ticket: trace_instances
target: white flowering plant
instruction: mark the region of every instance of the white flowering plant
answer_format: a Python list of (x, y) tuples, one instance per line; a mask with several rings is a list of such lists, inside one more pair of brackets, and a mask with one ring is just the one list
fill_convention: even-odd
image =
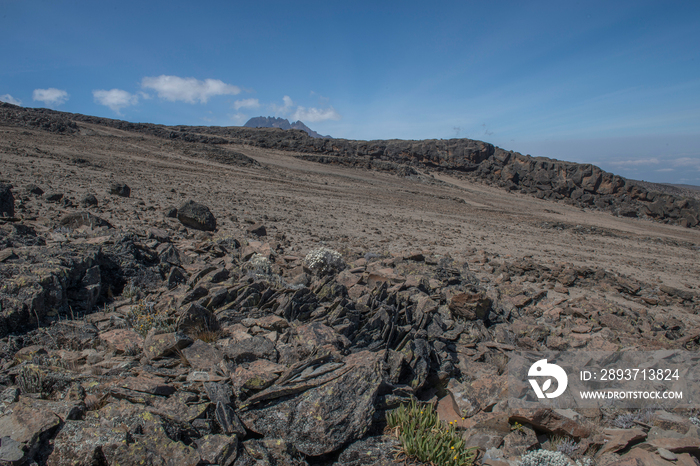
[(250, 273), (256, 277), (264, 276), (268, 276), (272, 274), (271, 263), (269, 259), (263, 255), (256, 253), (244, 264), (243, 268)]
[(304, 264), (313, 272), (322, 275), (333, 273), (343, 270), (345, 267), (345, 263), (340, 253), (331, 249), (324, 247), (320, 247), (313, 250), (307, 254), (304, 260)]
[(521, 457), (520, 466), (567, 466), (572, 465), (572, 461), (565, 455), (559, 451), (539, 450), (531, 451)]

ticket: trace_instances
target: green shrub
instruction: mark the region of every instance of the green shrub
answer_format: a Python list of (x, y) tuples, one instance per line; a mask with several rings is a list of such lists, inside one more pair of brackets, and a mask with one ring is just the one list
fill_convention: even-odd
[(410, 404), (402, 406), (386, 414), (387, 426), (397, 437), (401, 444), (401, 454), (408, 459), (413, 459), (430, 464), (449, 466), (471, 466), (476, 458), (476, 448), (465, 448), (464, 442), (453, 423), (446, 425), (441, 422), (432, 405), (421, 406), (413, 400)]

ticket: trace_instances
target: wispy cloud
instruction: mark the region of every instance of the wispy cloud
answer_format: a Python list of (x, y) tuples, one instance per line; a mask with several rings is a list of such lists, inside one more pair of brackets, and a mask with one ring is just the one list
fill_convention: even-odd
[(656, 164), (660, 163), (659, 159), (654, 157), (655, 158), (632, 159), (612, 161), (607, 162), (609, 165), (618, 166), (644, 166), (652, 164)]
[(242, 108), (259, 108), (260, 104), (258, 99), (250, 98), (251, 99), (238, 100), (234, 102), (234, 106), (235, 110), (238, 110)]
[(54, 88), (50, 88), (48, 89), (35, 89), (33, 92), (33, 100), (43, 102), (47, 105), (60, 105), (64, 103), (69, 99), (69, 95), (65, 90), (61, 90)]
[(183, 78), (176, 76), (170, 76), (162, 75), (157, 77), (144, 77), (141, 84), (143, 88), (154, 90), (161, 99), (172, 101), (183, 101), (189, 103), (206, 103), (212, 97), (222, 95), (238, 95), (242, 90), (237, 86), (227, 84), (220, 80), (212, 79), (207, 79), (203, 81), (192, 78)]
[(311, 123), (332, 120), (339, 120), (343, 117), (331, 106), (324, 108), (307, 107), (295, 105), (294, 101), (289, 96), (285, 95), (283, 98), (283, 105), (271, 104), (269, 107), (275, 115), (287, 116), (290, 115), (291, 120), (300, 120)]
[(134, 105), (138, 103), (138, 96), (120, 89), (113, 89), (111, 90), (93, 90), (94, 99), (96, 103), (107, 106), (116, 113), (120, 115), (120, 109), (129, 106)]
[(9, 94), (3, 94), (5, 95), (0, 95), (0, 101), (8, 103), (15, 105), (21, 105), (21, 101), (19, 99), (15, 99), (14, 97)]
[(675, 159), (670, 160), (673, 167), (694, 167), (700, 169), (700, 158), (698, 157), (693, 158), (689, 157), (680, 157)]
[(287, 115), (291, 110), (294, 104), (292, 100), (289, 96), (285, 95), (283, 98), (284, 105), (280, 106), (276, 104), (271, 104), (270, 107), (274, 114), (283, 115)]
[(329, 120), (340, 120), (341, 116), (332, 106), (324, 109), (312, 108), (307, 108), (299, 106), (293, 114), (292, 119), (301, 120), (305, 122), (319, 122)]
[(239, 112), (239, 113), (229, 115), (229, 118), (233, 121), (239, 125), (243, 125), (242, 124), (249, 119), (247, 117), (246, 115)]

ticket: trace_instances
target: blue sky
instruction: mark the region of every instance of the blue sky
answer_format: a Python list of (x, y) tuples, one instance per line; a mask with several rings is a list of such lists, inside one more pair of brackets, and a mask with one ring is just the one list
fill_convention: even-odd
[(142, 122), (197, 125), (242, 125), (249, 117), (271, 115), (302, 121), (322, 134), (352, 139), (412, 139), (469, 137), (528, 154), (595, 164), (620, 175), (652, 181), (700, 185), (700, 3), (696, 1), (541, 1), (369, 2), (295, 1), (237, 2), (0, 0), (0, 100), (19, 104)]

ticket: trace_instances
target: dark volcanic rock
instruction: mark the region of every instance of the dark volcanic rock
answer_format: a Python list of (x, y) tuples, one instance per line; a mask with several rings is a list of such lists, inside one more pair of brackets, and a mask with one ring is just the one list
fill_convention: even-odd
[(43, 195), (44, 193), (43, 189), (42, 189), (38, 186), (34, 184), (29, 184), (31, 185), (27, 185), (26, 190), (29, 193), (39, 196)]
[(97, 206), (98, 204), (98, 200), (94, 194), (88, 194), (84, 196), (80, 202), (82, 206), (86, 207), (91, 206)]
[(122, 197), (130, 197), (131, 190), (129, 186), (124, 183), (119, 182), (115, 182), (110, 185), (109, 190), (109, 194), (113, 194)]
[(0, 184), (0, 217), (14, 217), (14, 210), (15, 202), (13, 194), (11, 190), (11, 185), (5, 184)]
[(177, 218), (185, 226), (196, 229), (206, 231), (214, 231), (216, 228), (216, 219), (210, 211), (208, 207), (191, 200), (187, 201), (177, 209)]
[(335, 451), (348, 442), (362, 437), (370, 426), (374, 412), (374, 401), (382, 380), (380, 368), (377, 364), (352, 367), (348, 372), (320, 386), (313, 388), (287, 400), (271, 404), (263, 408), (242, 412), (241, 420), (248, 429), (265, 436), (284, 438), (288, 440), (302, 453), (313, 456), (321, 455)]
[(62, 200), (64, 196), (64, 194), (63, 193), (50, 191), (51, 192), (46, 192), (43, 196), (44, 200), (48, 202), (58, 202)]
[(89, 226), (93, 228), (103, 227), (112, 228), (114, 227), (108, 222), (88, 212), (76, 212), (67, 215), (62, 218), (59, 223), (62, 226), (74, 229), (83, 226)]

